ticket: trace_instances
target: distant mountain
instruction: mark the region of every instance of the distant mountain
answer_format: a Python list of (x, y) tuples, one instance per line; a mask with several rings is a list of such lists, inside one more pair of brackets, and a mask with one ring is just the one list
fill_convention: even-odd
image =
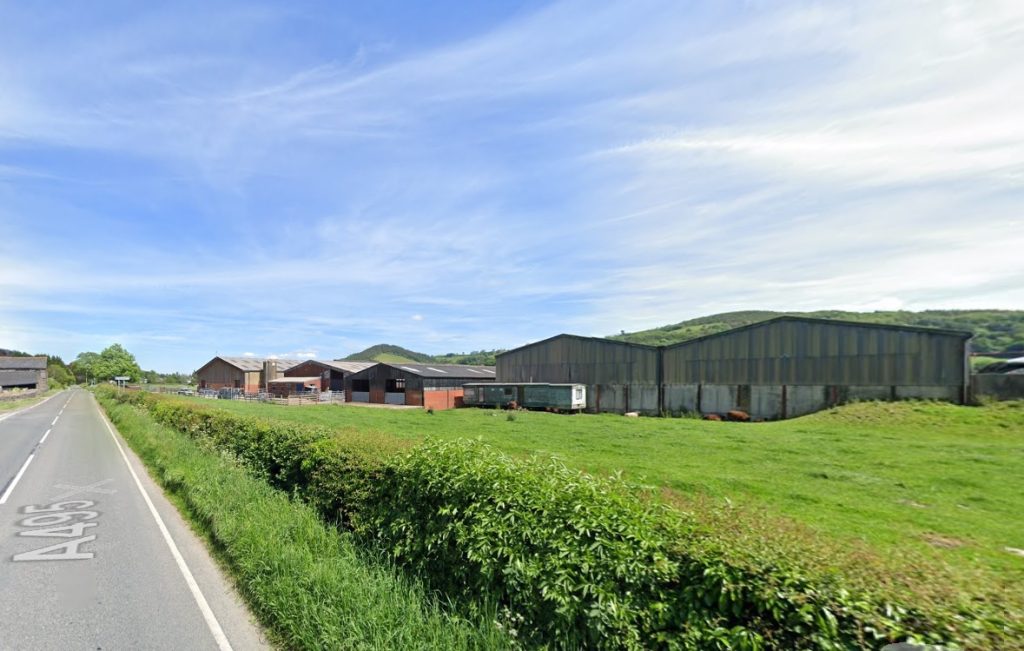
[(378, 344), (344, 358), (344, 361), (374, 361), (388, 363), (425, 363), (481, 365), (493, 366), (495, 362), (495, 356), (502, 350), (486, 351), (474, 351), (470, 353), (451, 353), (440, 355), (430, 355), (409, 350), (397, 345), (387, 344)]
[(651, 345), (667, 345), (784, 315), (898, 325), (919, 326), (968, 331), (975, 333), (971, 348), (975, 351), (994, 352), (1008, 350), (1024, 350), (1024, 310), (928, 310), (919, 312), (899, 311), (854, 312), (842, 311), (788, 312), (758, 311), (741, 311), (716, 314), (644, 331), (614, 335), (611, 339)]

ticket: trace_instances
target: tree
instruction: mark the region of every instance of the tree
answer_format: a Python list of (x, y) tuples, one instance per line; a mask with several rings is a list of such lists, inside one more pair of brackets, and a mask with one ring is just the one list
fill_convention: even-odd
[(79, 354), (75, 360), (70, 365), (76, 381), (80, 383), (85, 383), (97, 380), (96, 366), (99, 361), (99, 354), (94, 352), (84, 352)]
[(142, 376), (142, 372), (134, 356), (119, 344), (115, 343), (101, 351), (93, 368), (96, 377), (100, 380), (107, 381), (119, 376), (127, 376), (133, 381), (139, 381)]

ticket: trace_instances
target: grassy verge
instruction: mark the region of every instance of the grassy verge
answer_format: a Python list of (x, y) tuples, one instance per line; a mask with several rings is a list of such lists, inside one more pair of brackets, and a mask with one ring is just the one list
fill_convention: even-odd
[(35, 395), (30, 397), (5, 400), (0, 400), (0, 413), (11, 411), (23, 408), (42, 401), (44, 399), (57, 393), (64, 389), (52, 389), (42, 394)]
[(253, 612), (286, 649), (489, 649), (510, 647), (509, 640), (487, 622), (475, 625), (441, 610), (423, 590), (385, 566), (367, 560), (358, 554), (350, 539), (321, 523), (313, 511), (246, 473), (233, 459), (209, 449), (180, 432), (159, 425), (141, 409), (106, 399), (101, 401), (115, 425), (162, 485), (186, 507), (186, 514), (207, 537), (226, 563)]

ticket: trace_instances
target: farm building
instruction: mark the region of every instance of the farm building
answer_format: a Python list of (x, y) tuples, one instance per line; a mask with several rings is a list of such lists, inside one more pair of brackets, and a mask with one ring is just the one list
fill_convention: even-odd
[(320, 381), (317, 388), (321, 391), (344, 391), (344, 379), (349, 375), (366, 369), (373, 365), (377, 362), (335, 361), (308, 360), (297, 364), (283, 372), (283, 377), (318, 377)]
[(659, 409), (660, 350), (655, 347), (602, 339), (563, 334), (500, 354), (497, 358), (497, 379), (503, 383), (533, 383), (586, 384), (587, 410), (594, 411), (626, 412), (634, 410), (657, 413)]
[(468, 382), (489, 382), (495, 379), (494, 367), (464, 365), (377, 363), (359, 372), (349, 375), (345, 380), (346, 400), (350, 402), (364, 402), (380, 404), (409, 405), (437, 409), (447, 409), (462, 405), (463, 385)]
[(48, 390), (47, 369), (47, 360), (46, 356), (30, 357), (23, 356), (11, 357), (0, 357), (0, 390), (21, 389), (44, 391)]
[(964, 403), (969, 392), (968, 344), (971, 334), (966, 332), (784, 316), (661, 348), (563, 335), (498, 355), (498, 381), (582, 382), (588, 384), (588, 410), (614, 411), (723, 413), (738, 408), (755, 418), (771, 419), (793, 417), (855, 399), (932, 398)]
[(277, 378), (282, 373), (299, 364), (303, 360), (275, 359), (265, 359), (253, 357), (224, 357), (216, 356), (195, 372), (199, 389), (214, 389), (229, 388), (242, 389), (246, 393), (257, 393), (267, 389), (267, 381)]

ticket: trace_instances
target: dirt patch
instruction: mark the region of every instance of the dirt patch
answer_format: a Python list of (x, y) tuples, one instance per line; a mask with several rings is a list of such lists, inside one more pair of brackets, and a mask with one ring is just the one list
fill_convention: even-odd
[(945, 536), (933, 533), (927, 533), (923, 535), (924, 540), (933, 546), (945, 549), (953, 549), (961, 547), (967, 544), (963, 541), (949, 536)]

